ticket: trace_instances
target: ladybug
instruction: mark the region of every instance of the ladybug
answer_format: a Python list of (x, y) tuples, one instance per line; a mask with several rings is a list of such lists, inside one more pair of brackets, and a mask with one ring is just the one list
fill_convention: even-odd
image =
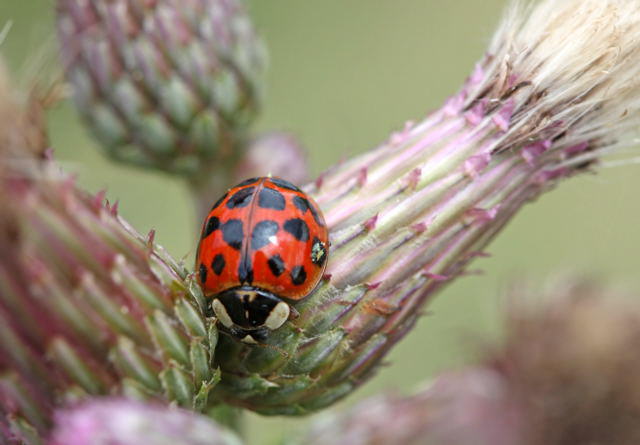
[(328, 232), (324, 218), (313, 199), (288, 181), (275, 177), (261, 177), (246, 180), (232, 188), (215, 203), (204, 221), (196, 259), (196, 266), (198, 281), (218, 320), (234, 338), (249, 344), (263, 344), (270, 333), (298, 314), (290, 304), (302, 299), (314, 289), (323, 275), (328, 255)]

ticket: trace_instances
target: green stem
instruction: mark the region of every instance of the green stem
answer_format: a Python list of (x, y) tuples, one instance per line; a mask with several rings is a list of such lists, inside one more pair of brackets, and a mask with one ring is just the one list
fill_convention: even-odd
[(239, 408), (230, 406), (226, 404), (219, 404), (209, 410), (208, 415), (220, 425), (226, 427), (234, 432), (243, 439), (246, 438), (245, 418), (243, 410)]

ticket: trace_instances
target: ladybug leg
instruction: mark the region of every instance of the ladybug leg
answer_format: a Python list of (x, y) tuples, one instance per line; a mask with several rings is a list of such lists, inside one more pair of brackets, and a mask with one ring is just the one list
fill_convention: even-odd
[[(247, 335), (241, 341), (246, 344), (274, 350), (278, 353), (285, 358), (289, 358), (289, 354), (283, 349), (275, 345), (265, 343), (269, 332), (265, 329), (258, 329), (253, 331), (249, 335), (251, 341), (247, 341)], [(245, 331), (239, 331), (234, 333), (234, 337), (239, 338), (247, 332)]]
[(211, 318), (215, 317), (215, 314), (210, 301), (208, 301), (205, 307), (204, 314), (206, 318)]
[(288, 320), (292, 320), (297, 319), (300, 315), (298, 311), (292, 306), (290, 304), (289, 308), (290, 310)]

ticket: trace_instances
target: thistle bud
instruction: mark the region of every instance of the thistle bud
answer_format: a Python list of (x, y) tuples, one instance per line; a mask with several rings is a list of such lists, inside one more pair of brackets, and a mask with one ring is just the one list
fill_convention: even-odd
[(292, 443), (303, 445), (374, 445), (388, 443), (403, 445), (525, 445), (515, 422), (516, 412), (504, 392), (506, 387), (492, 373), (481, 369), (471, 369), (463, 372), (446, 374), (440, 377), (432, 386), (407, 396), (396, 394), (385, 394), (365, 399), (346, 412), (324, 414), (314, 421), (308, 431), (300, 434)]
[[(15, 88), (7, 71), (4, 60), (0, 58), (0, 146), (6, 152), (10, 152), (15, 157), (43, 157), (49, 145), (45, 122), (45, 111), (48, 106), (56, 101), (60, 92), (57, 83), (46, 89), (36, 83), (27, 93)], [(0, 42), (2, 39), (2, 32), (0, 32)]]
[(135, 445), (143, 444), (148, 445), (241, 445), (241, 440), (231, 432), (220, 427), (205, 417), (184, 410), (120, 399), (96, 399), (73, 408), (56, 412), (56, 425), (49, 445), (94, 445), (98, 444)]
[(551, 287), (542, 298), (532, 299), (521, 291), (512, 294), (511, 303), (506, 315), (504, 344), (485, 349), (478, 365), (439, 376), (429, 387), (409, 396), (387, 395), (364, 400), (346, 413), (328, 415), (313, 424), (297, 443), (312, 445), (432, 444), (481, 445), (565, 445), (595, 443), (625, 445), (637, 444), (640, 440), (640, 392), (639, 387), (640, 361), (634, 352), (640, 338), (640, 307), (637, 302), (587, 281), (573, 281)]
[(447, 100), (443, 107), (417, 122), (409, 122), (378, 148), (329, 170), (305, 189), (321, 206), (331, 233), (331, 249), (325, 278), (319, 287), (295, 307), (301, 315), (272, 334), (270, 343), (281, 348), (251, 348), (223, 338), (216, 353), (223, 373), (217, 392), (223, 400), (267, 414), (303, 414), (322, 408), (349, 394), (372, 375), (391, 348), (409, 332), (436, 291), (462, 274), (472, 259), (482, 255), (487, 244), (524, 205), (564, 179), (594, 167), (597, 159), (609, 150), (631, 143), (626, 133), (640, 122), (640, 3), (636, 1), (598, 0), (545, 0), (529, 8), (516, 1), (499, 28), (486, 56), (480, 61), (460, 92)]
[(205, 178), (204, 182), (191, 181), (191, 190), (198, 216), (198, 221), (203, 220), (211, 210), (211, 198), (227, 189), (228, 185), (240, 183), (248, 178), (272, 175), (286, 179), (297, 184), (304, 183), (308, 177), (308, 168), (306, 154), (303, 147), (293, 135), (279, 132), (270, 132), (259, 136), (247, 142), (245, 151), (232, 170), (219, 174), (213, 174)]
[(309, 177), (309, 170), (305, 150), (293, 135), (280, 132), (272, 132), (258, 136), (249, 143), (246, 152), (235, 168), (233, 184), (238, 183), (247, 178), (271, 175), (283, 178), (295, 184), (305, 183)]
[(202, 312), (202, 295), (183, 267), (154, 242), (154, 232), (143, 238), (117, 215), (117, 204), (105, 203), (104, 194), (91, 196), (79, 190), (71, 179), (60, 175), (52, 161), (21, 163), (2, 157), (2, 164), (9, 166), (0, 179), (2, 186), (1, 205), (4, 210), (0, 225), (0, 408), (11, 428), (25, 434), (33, 430), (43, 433), (50, 426), (52, 406), (104, 394), (119, 394), (134, 398), (162, 400), (200, 411), (209, 408), (211, 390), (219, 379), (219, 373), (212, 365), (217, 336), (216, 326), (206, 320)]
[(169, 0), (145, 1), (57, 0), (57, 25), (63, 62), (78, 110), (109, 156), (120, 161), (178, 174), (193, 175), (234, 158), (244, 131), (255, 115), (260, 97), (260, 79), (265, 63), (265, 52), (240, 0)]

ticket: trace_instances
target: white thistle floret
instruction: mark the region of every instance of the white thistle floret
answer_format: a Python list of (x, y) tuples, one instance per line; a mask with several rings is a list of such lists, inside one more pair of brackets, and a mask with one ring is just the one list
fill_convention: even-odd
[(562, 123), (561, 127), (571, 129), (561, 143), (566, 147), (586, 141), (597, 141), (596, 149), (570, 159), (564, 166), (574, 165), (600, 157), (606, 151), (627, 146), (635, 140), (632, 131), (637, 130), (640, 119), (640, 15), (640, 0), (543, 0), (539, 2), (517, 2), (509, 9), (490, 46), (491, 62), (485, 66), (486, 74), (481, 81), (470, 89), (468, 97), (474, 97), (476, 93), (492, 86), (497, 81), (503, 85), (514, 81), (528, 81), (530, 85), (519, 90), (517, 102), (521, 104), (531, 100), (532, 107), (523, 107), (523, 113), (512, 121), (509, 133), (532, 134), (537, 129), (529, 127), (535, 122), (543, 123), (541, 117), (552, 116), (554, 121)]

